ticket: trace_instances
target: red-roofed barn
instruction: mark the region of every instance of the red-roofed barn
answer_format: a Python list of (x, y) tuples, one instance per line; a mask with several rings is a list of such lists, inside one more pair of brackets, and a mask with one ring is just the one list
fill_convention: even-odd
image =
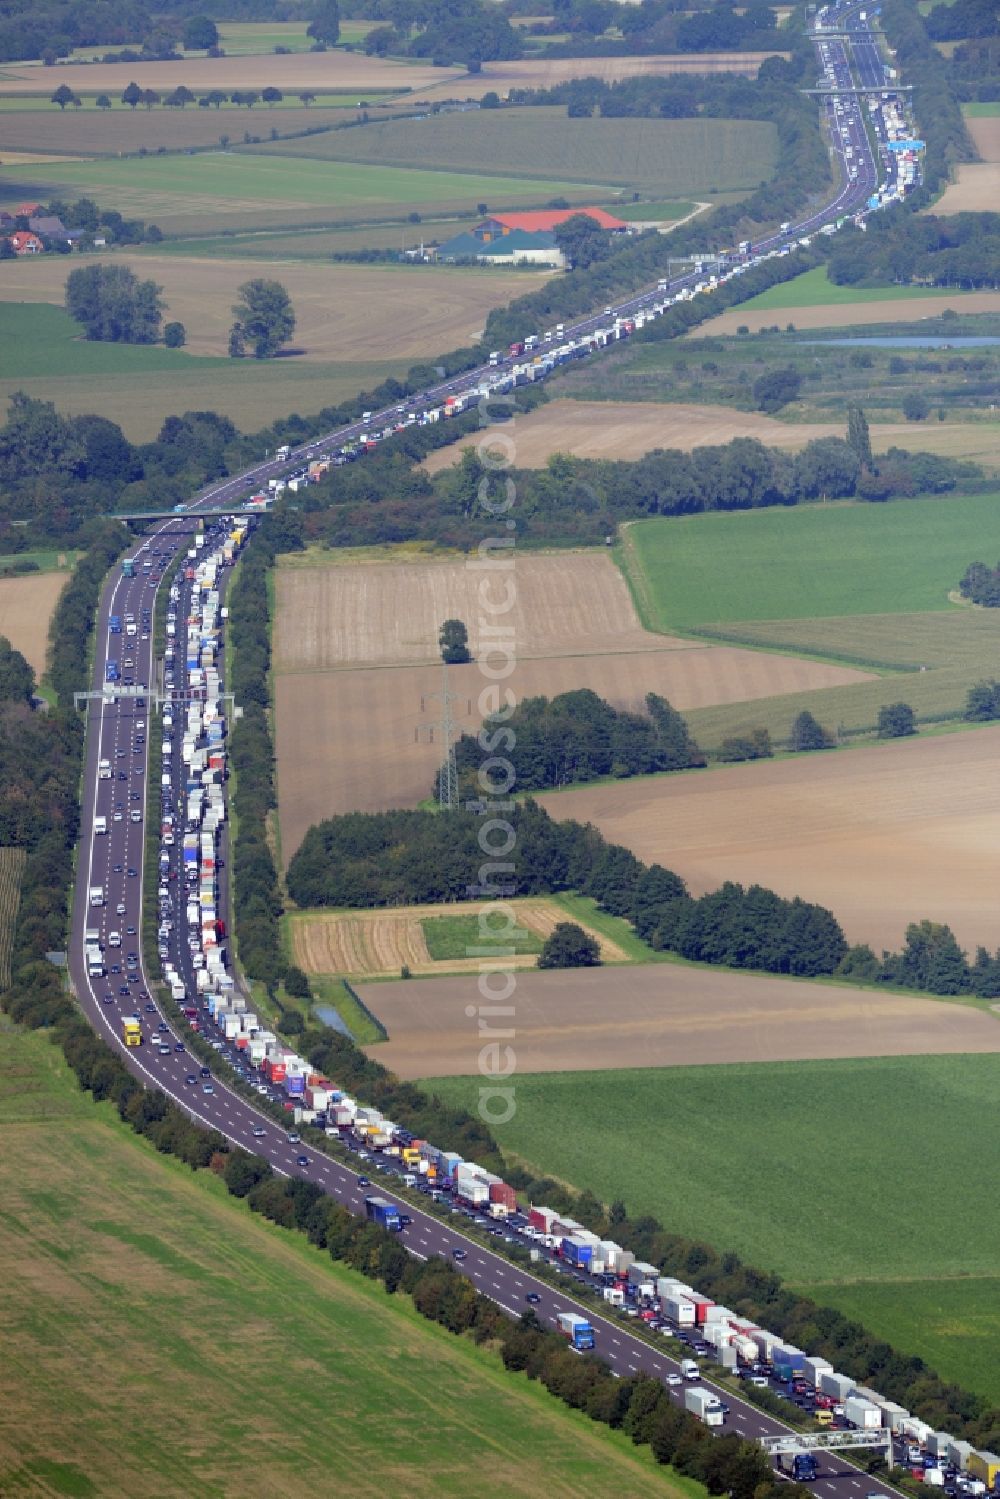
[(514, 213), (497, 213), (489, 216), (473, 231), (477, 238), (488, 242), (513, 232), (532, 233), (544, 232), (550, 233), (574, 216), (583, 215), (593, 220), (601, 228), (610, 232), (627, 232), (627, 224), (599, 207), (576, 207), (562, 210), (537, 210)]

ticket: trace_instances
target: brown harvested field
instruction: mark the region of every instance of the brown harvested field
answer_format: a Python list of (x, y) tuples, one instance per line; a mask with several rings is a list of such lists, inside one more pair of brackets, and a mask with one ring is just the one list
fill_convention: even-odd
[(0, 635), (6, 636), (31, 664), (38, 679), (45, 669), (49, 622), (59, 597), (68, 580), (68, 572), (54, 571), (17, 578), (0, 578)]
[[(519, 1073), (874, 1056), (1000, 1052), (1000, 1020), (977, 1009), (879, 992), (663, 963), (549, 973), (532, 970), (519, 974), (513, 997), (512, 1040)], [(359, 986), (365, 1003), (384, 1025), (390, 1038), (371, 1053), (402, 1078), (478, 1074), (481, 1042), (476, 1015), (480, 999), (476, 978), (472, 976), (376, 983)]]
[(966, 125), (982, 160), (978, 163), (963, 163), (956, 168), (956, 180), (948, 186), (941, 198), (933, 207), (934, 213), (985, 212), (995, 211), (1000, 203), (1000, 117), (966, 118)]
[[(922, 297), (910, 301), (901, 299), (842, 305), (823, 305), (779, 309), (752, 310), (745, 307), (724, 313), (700, 326), (690, 337), (706, 337), (735, 334), (739, 326), (745, 325), (751, 333), (787, 320), (792, 321), (797, 329), (832, 328), (910, 322), (937, 317), (947, 310), (960, 311), (963, 315), (1000, 312), (1000, 292), (985, 291)], [(1000, 198), (1000, 177), (998, 177), (991, 202), (976, 205), (977, 211), (993, 207)], [(935, 212), (942, 212), (943, 201), (935, 205)], [(962, 167), (960, 171), (984, 169)], [(972, 204), (962, 204), (963, 208), (972, 208)], [(946, 211), (961, 211), (957, 207)]]
[(304, 90), (333, 93), (357, 92), (360, 100), (366, 91), (421, 89), (449, 79), (457, 80), (465, 76), (460, 68), (437, 68), (428, 63), (401, 63), (333, 49), (324, 53), (271, 54), (232, 56), (216, 59), (205, 57), (182, 57), (172, 61), (130, 63), (125, 70), (118, 64), (59, 64), (41, 76), (39, 68), (23, 64), (4, 64), (0, 92), (5, 96), (48, 93), (62, 83), (82, 96), (106, 92), (118, 98), (128, 81), (135, 80), (141, 88), (166, 93), (183, 84), (197, 95), (215, 89), (232, 91), (274, 86), (285, 92)]
[(990, 116), (988, 117), (966, 118), (966, 126), (980, 156), (984, 162), (1000, 163), (1000, 116)]
[[(789, 450), (798, 450), (814, 439), (845, 434), (845, 423), (830, 422), (788, 423), (760, 413), (739, 411), (723, 406), (635, 402), (612, 402), (560, 399), (545, 404), (500, 428), (502, 447), (498, 450), (517, 467), (542, 468), (555, 452), (582, 459), (633, 459), (655, 448), (675, 448), (688, 451), (697, 446), (724, 443), (743, 436)], [(981, 457), (1000, 463), (1000, 423), (985, 421), (978, 423), (947, 423), (921, 430), (921, 448), (948, 456)], [(870, 430), (874, 450), (878, 452), (903, 441), (913, 442), (912, 423), (873, 423)], [(431, 453), (422, 466), (434, 474), (459, 462), (464, 448), (479, 445), (467, 437)]]
[(488, 91), (495, 91), (504, 97), (513, 89), (546, 89), (578, 77), (598, 77), (609, 82), (634, 77), (730, 73), (755, 78), (763, 62), (770, 56), (788, 57), (788, 53), (752, 52), (720, 52), (678, 55), (673, 54), (575, 59), (527, 59), (484, 63), (480, 74), (416, 89), (420, 102), (453, 98), (476, 99)]
[(781, 894), (820, 902), (835, 911), (850, 942), (867, 942), (877, 951), (901, 946), (907, 922), (926, 918), (950, 924), (964, 948), (973, 954), (980, 943), (994, 950), (1000, 943), (1000, 803), (997, 796), (1000, 727), (977, 731), (893, 742), (840, 752), (728, 767), (694, 775), (580, 789), (538, 797), (556, 817), (592, 821), (613, 841), (630, 847), (643, 861), (658, 861), (680, 874), (697, 894), (729, 880), (766, 885)]
[[(298, 321), (293, 346), (303, 351), (293, 362), (412, 360), (469, 343), (480, 333), (489, 311), (514, 293), (509, 273), (464, 271), (274, 261), (274, 273), (289, 291)], [(122, 254), (114, 262), (128, 264), (140, 278), (151, 278), (162, 287), (170, 318), (180, 320), (187, 328), (187, 353), (225, 357), (238, 286), (261, 273), (260, 261)], [(61, 256), (0, 263), (0, 301), (63, 303), (68, 269)], [(543, 276), (528, 273), (518, 277), (517, 294), (539, 286)]]
[[(25, 109), (21, 111), (4, 110), (0, 116), (3, 143), (2, 156), (4, 167), (76, 159), (80, 155), (116, 154), (164, 145), (169, 149), (216, 144), (223, 131), (240, 140), (245, 122), (245, 111), (190, 108), (142, 110), (115, 109), (104, 111), (88, 106), (71, 114)], [(353, 116), (351, 111), (314, 105), (306, 112), (302, 106), (256, 110), (250, 127), (257, 131), (266, 117), (266, 129), (276, 128), (282, 135), (317, 125), (342, 123)]]
[[(331, 913), (320, 911), (292, 915), (290, 927), (293, 960), (309, 974), (335, 974), (352, 978), (397, 976), (405, 963), (414, 974), (432, 974), (436, 972), (479, 972), (480, 961), (477, 957), (434, 960), (429, 953), (421, 923), (428, 918), (476, 915), (481, 906), (450, 903), (377, 910)], [(566, 912), (553, 902), (542, 898), (509, 902), (521, 926), (545, 940), (556, 924), (567, 919)], [(602, 959), (606, 962), (623, 962), (626, 957), (618, 945), (578, 920), (600, 943)], [(536, 954), (522, 953), (510, 958), (510, 965), (521, 968), (536, 966)]]
[[(282, 850), (287, 864), (313, 822), (338, 813), (414, 805), (429, 794), (439, 762), (442, 674), (436, 644), (440, 621), (453, 616), (465, 619), (478, 656), (476, 587), (480, 578), (461, 561), (418, 562), (278, 569), (275, 638), (276, 741)], [(510, 615), (518, 659), (505, 683), (518, 698), (588, 687), (617, 706), (637, 709), (653, 690), (682, 710), (866, 680), (867, 674), (848, 667), (661, 636), (642, 630), (622, 577), (607, 554), (592, 552), (518, 556), (514, 575), (517, 603)], [(478, 662), (448, 671), (456, 730), (474, 732), (481, 722), (480, 693), (489, 685)]]

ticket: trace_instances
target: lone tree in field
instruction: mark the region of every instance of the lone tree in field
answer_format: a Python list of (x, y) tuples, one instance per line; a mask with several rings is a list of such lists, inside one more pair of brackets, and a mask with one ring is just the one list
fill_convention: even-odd
[(911, 706), (902, 702), (883, 706), (879, 709), (877, 723), (878, 738), (902, 737), (916, 733), (915, 715)]
[(109, 95), (102, 93), (96, 97), (95, 104), (98, 109), (105, 110), (109, 110), (113, 107)]
[(162, 308), (161, 289), (152, 280), (140, 281), (126, 265), (102, 265), (83, 267), (71, 272), (66, 281), (65, 305), (69, 313), (84, 329), (88, 340), (144, 344), (154, 343), (159, 339)]
[(810, 712), (804, 710), (794, 720), (791, 733), (791, 749), (801, 752), (819, 750), (830, 747), (831, 739), (829, 734)]
[(307, 28), (307, 35), (318, 42), (333, 45), (338, 41), (340, 29), (340, 14), (337, 0), (320, 0), (313, 19)]
[(448, 664), (460, 664), (469, 662), (472, 658), (468, 646), (468, 632), (464, 622), (458, 619), (448, 619), (442, 624), (439, 634), (439, 643), (442, 660)]
[(184, 325), (178, 321), (173, 321), (166, 324), (163, 331), (164, 346), (175, 349), (183, 347), (186, 341), (186, 331)]
[(249, 345), (256, 359), (272, 358), (291, 337), (295, 329), (296, 319), (287, 290), (278, 281), (256, 278), (243, 284), (239, 289), (240, 302), (232, 308), (236, 320), (231, 331), (230, 354), (235, 355), (236, 345), (241, 350)]
[(905, 395), (902, 404), (903, 413), (907, 421), (921, 421), (926, 419), (930, 413), (930, 404), (926, 396), (921, 391), (912, 391)]
[(561, 922), (556, 925), (544, 944), (537, 963), (538, 969), (550, 969), (595, 966), (600, 966), (600, 953), (598, 941), (577, 924), (570, 922)]
[(51, 95), (50, 102), (58, 105), (63, 112), (67, 105), (74, 102), (77, 98), (72, 89), (63, 83)]
[(134, 110), (143, 97), (143, 91), (133, 79), (126, 87), (123, 91), (121, 98), (122, 102)]

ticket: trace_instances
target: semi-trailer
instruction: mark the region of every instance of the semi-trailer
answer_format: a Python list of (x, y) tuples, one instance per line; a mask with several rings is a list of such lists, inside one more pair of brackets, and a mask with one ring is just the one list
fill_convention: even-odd
[(807, 1483), (816, 1479), (819, 1471), (816, 1458), (813, 1453), (797, 1446), (791, 1450), (778, 1452), (777, 1465), (780, 1470), (797, 1482)]
[(843, 1401), (845, 1419), (852, 1425), (861, 1430), (867, 1431), (880, 1429), (882, 1424), (880, 1408), (872, 1402), (863, 1398), (853, 1395)]
[(371, 1196), (365, 1198), (365, 1207), (367, 1218), (388, 1231), (397, 1232), (402, 1228), (398, 1207), (393, 1203), (381, 1197)]
[(712, 1391), (700, 1386), (692, 1386), (684, 1391), (684, 1408), (708, 1426), (715, 1427), (723, 1426), (724, 1421), (724, 1412), (718, 1396)]
[(557, 1322), (559, 1329), (576, 1351), (592, 1350), (595, 1345), (595, 1338), (593, 1329), (587, 1319), (574, 1313), (558, 1313)]

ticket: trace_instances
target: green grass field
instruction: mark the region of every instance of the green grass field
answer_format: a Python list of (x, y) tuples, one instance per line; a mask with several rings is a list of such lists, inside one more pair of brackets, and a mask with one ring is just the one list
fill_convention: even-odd
[[(774, 128), (767, 123), (710, 119), (679, 120), (571, 119), (551, 106), (431, 116), (422, 120), (385, 121), (364, 127), (249, 148), (256, 155), (279, 154), (290, 158), (365, 163), (375, 167), (433, 168), (445, 172), (480, 172), (487, 161), (491, 171), (513, 177), (563, 179), (580, 183), (607, 183), (650, 191), (664, 197), (686, 197), (710, 190), (729, 191), (754, 187), (773, 171), (776, 147)], [(498, 186), (483, 195), (492, 205), (502, 189)]]
[(963, 113), (972, 118), (986, 118), (1000, 116), (1000, 101), (993, 101), (989, 102), (973, 102), (962, 105)]
[(834, 616), (951, 610), (948, 597), (971, 561), (1000, 554), (1000, 494), (893, 502), (881, 505), (839, 503), (654, 519), (631, 525), (623, 560), (648, 624), (661, 631), (735, 621), (786, 620)]
[[(420, 923), (430, 957), (436, 961), (464, 959), (469, 955), (469, 951), (481, 948), (482, 940), (478, 917), (474, 914), (423, 918)], [(504, 944), (511, 946), (517, 954), (539, 954), (542, 949), (542, 941), (538, 934), (525, 928), (521, 928), (510, 934), (510, 939)]]
[[(621, 1196), (632, 1211), (656, 1214), (668, 1229), (706, 1241), (809, 1288), (822, 1283), (822, 1300), (862, 1314), (867, 1324), (905, 1349), (944, 1365), (955, 1378), (995, 1396), (1000, 1388), (991, 1338), (996, 1322), (995, 1280), (1000, 1276), (1000, 1202), (986, 1188), (983, 1164), (1000, 1148), (1000, 1120), (993, 1105), (1000, 1077), (1000, 1058), (989, 1056), (921, 1057), (519, 1076), (514, 1120), (497, 1132), (503, 1151), (537, 1170), (596, 1192), (605, 1202)], [(474, 1082), (449, 1077), (428, 1083), (450, 1105), (475, 1107)], [(984, 1313), (970, 1350), (965, 1338)]]
[(0, 1303), (5, 1333), (1, 1368), (0, 1488), (5, 1495), (135, 1496), (179, 1494), (281, 1496), (343, 1488), (358, 1496), (466, 1496), (478, 1489), (483, 1471), (512, 1495), (681, 1495), (627, 1439), (562, 1406), (538, 1386), (504, 1372), (497, 1357), (420, 1319), (408, 1304), (339, 1265), (298, 1237), (255, 1218), (206, 1172), (196, 1174), (132, 1136), (107, 1106), (98, 1107), (78, 1091), (59, 1054), (44, 1039), (7, 1030), (0, 1036), (0, 1171), (5, 1209), (0, 1219)]
[[(906, 301), (929, 297), (941, 298), (942, 290), (936, 287), (886, 286), (867, 288), (837, 285), (829, 280), (825, 266), (819, 266), (806, 272), (790, 281), (778, 284), (741, 305), (739, 311), (781, 310), (817, 306), (839, 307), (847, 305), (894, 300)], [(960, 297), (964, 294), (948, 288), (948, 295)]]
[[(527, 181), (503, 175), (489, 176), (480, 172), (428, 171), (355, 163), (314, 160), (299, 156), (272, 156), (221, 151), (194, 155), (97, 160), (28, 167), (13, 192), (20, 198), (33, 193), (42, 198), (86, 194), (108, 207), (156, 221), (166, 230), (177, 217), (189, 222), (195, 206), (214, 215), (242, 216), (251, 227), (261, 207), (279, 211), (284, 203), (300, 212), (309, 211), (331, 222), (347, 214), (358, 220), (403, 205), (443, 204), (474, 209), (477, 201), (512, 204), (549, 199), (573, 191), (579, 200), (579, 185), (563, 181)], [(254, 131), (266, 128), (262, 117), (249, 122)]]
[(271, 423), (277, 415), (294, 410), (310, 411), (348, 398), (393, 374), (403, 376), (410, 361), (330, 364), (283, 363), (278, 386), (274, 370), (264, 363), (192, 356), (162, 347), (93, 343), (77, 338), (77, 326), (63, 310), (52, 305), (0, 303), (0, 411), (14, 392), (22, 389), (35, 398), (54, 401), (61, 412), (70, 416), (96, 412), (118, 422), (132, 441), (154, 440), (166, 416), (189, 410), (213, 410), (232, 418), (243, 430), (253, 431)]

